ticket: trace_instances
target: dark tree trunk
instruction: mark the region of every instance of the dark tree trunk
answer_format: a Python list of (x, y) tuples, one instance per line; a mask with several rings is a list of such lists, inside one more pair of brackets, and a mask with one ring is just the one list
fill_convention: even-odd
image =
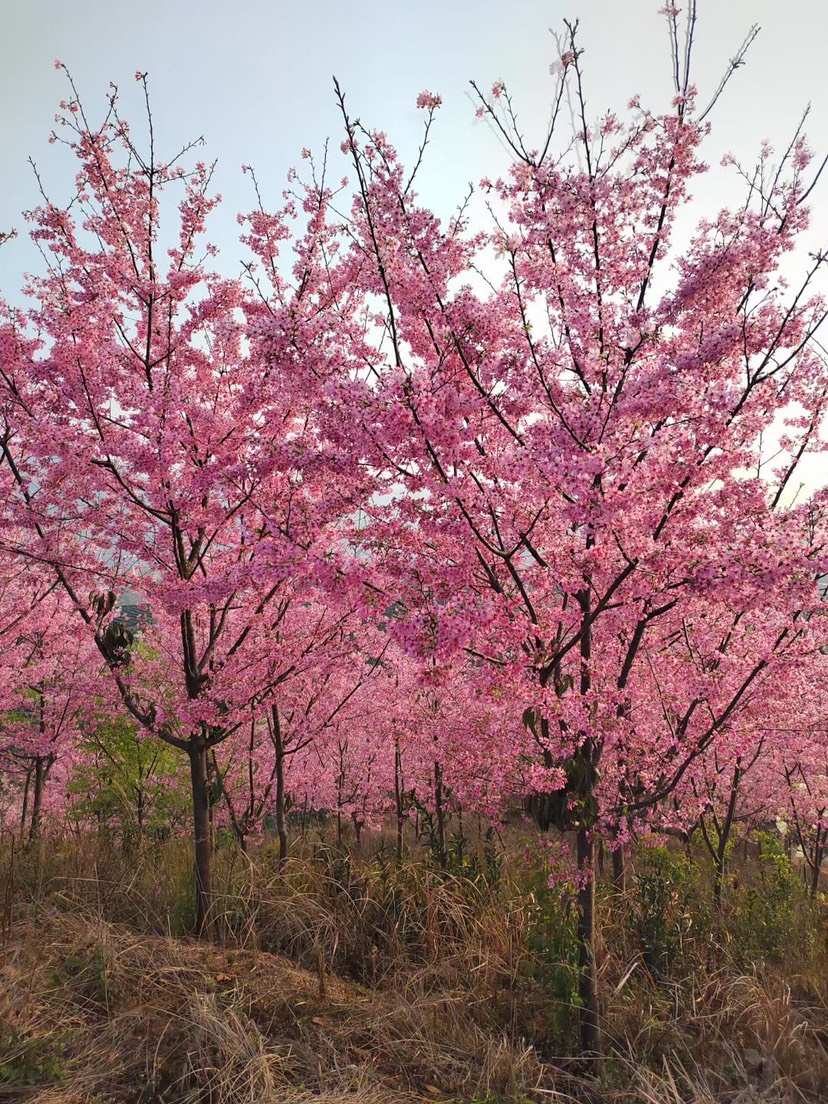
[(285, 759), (285, 753), (278, 708), (275, 704), (272, 708), (272, 726), (275, 755), (275, 810), (276, 828), (279, 841), (279, 867), (283, 866), (288, 858), (289, 841), (286, 816)]
[(578, 919), (577, 930), (579, 958), (580, 1036), (581, 1050), (584, 1055), (598, 1055), (601, 1051), (600, 1017), (598, 981), (595, 953), (596, 918), (595, 881), (594, 873), (595, 845), (588, 828), (581, 826), (577, 832), (577, 862), (580, 885), (578, 893)]
[(444, 798), (442, 772), (439, 762), (435, 761), (434, 768), (434, 795), (435, 805), (436, 839), (438, 851), (438, 860), (441, 867), (445, 867), (447, 859)]
[(32, 845), (36, 840), (39, 834), (41, 825), (43, 796), (49, 767), (48, 759), (43, 756), (37, 756), (35, 761), (34, 778), (34, 785), (32, 799), (32, 810), (29, 835), (29, 844)]
[(395, 749), (395, 776), (394, 781), (395, 797), (396, 819), (397, 823), (396, 846), (397, 861), (401, 863), (403, 855), (403, 840), (404, 818), (402, 787), (402, 769), (400, 749), (398, 743)]
[[(580, 795), (581, 811), (576, 840), (577, 866), (579, 878), (577, 931), (579, 960), (580, 1034), (581, 1052), (587, 1056), (601, 1054), (600, 1010), (595, 946), (596, 942), (595, 853), (593, 796), (599, 750), (592, 735), (588, 735), (579, 749), (584, 769)], [(592, 640), (591, 615), (591, 591), (588, 586), (578, 592), (577, 598), (582, 615), (580, 650), (580, 694), (585, 697), (591, 692), (591, 662)], [(593, 538), (588, 536), (587, 547), (593, 546)]]
[(612, 852), (613, 884), (616, 891), (621, 894), (625, 893), (626, 889), (626, 866), (623, 845), (618, 845)]
[(29, 767), (26, 772), (20, 823), (20, 838), (22, 843), (25, 837), (28, 814), (29, 797), (32, 777), (34, 769), (33, 767)]
[(817, 825), (816, 832), (816, 839), (813, 856), (813, 865), (810, 889), (810, 896), (815, 901), (818, 895), (820, 875), (826, 847), (826, 840), (828, 837), (828, 830), (824, 830)]
[(195, 905), (195, 920), (196, 934), (200, 937), (208, 937), (211, 931), (212, 879), (211, 816), (209, 793), (207, 752), (202, 743), (191, 741), (188, 753), (190, 763), (193, 817)]
[(705, 844), (712, 857), (714, 869), (713, 884), (713, 894), (716, 907), (721, 908), (724, 883), (727, 870), (727, 849), (732, 832), (741, 780), (745, 772), (742, 768), (742, 759), (738, 756), (731, 781), (728, 804), (724, 820), (720, 822), (715, 811), (710, 812), (717, 837), (714, 843), (709, 834), (704, 817), (700, 817), (700, 827)]
[(722, 890), (725, 872), (725, 867), (724, 856), (721, 852), (717, 851), (714, 860), (713, 896), (715, 905), (717, 909), (721, 909), (722, 899)]

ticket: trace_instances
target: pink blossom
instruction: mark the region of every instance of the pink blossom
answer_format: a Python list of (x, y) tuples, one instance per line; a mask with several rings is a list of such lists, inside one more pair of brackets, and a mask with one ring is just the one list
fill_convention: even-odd
[(426, 91), (421, 91), (417, 97), (416, 106), (421, 109), (436, 110), (442, 103), (442, 98), (437, 94)]

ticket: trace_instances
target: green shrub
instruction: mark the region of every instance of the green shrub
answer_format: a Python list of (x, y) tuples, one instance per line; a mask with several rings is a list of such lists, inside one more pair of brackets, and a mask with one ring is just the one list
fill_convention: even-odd
[(5, 1095), (1, 1089), (25, 1089), (38, 1085), (59, 1081), (65, 1072), (61, 1051), (66, 1041), (64, 1034), (34, 1037), (19, 1032), (11, 1027), (0, 1028), (0, 1095)]
[(526, 908), (527, 916), (526, 946), (528, 954), (523, 971), (525, 978), (539, 988), (542, 1001), (540, 1016), (543, 1024), (535, 1024), (534, 1035), (539, 1042), (543, 1037), (558, 1050), (568, 1050), (577, 1046), (579, 995), (579, 959), (577, 933), (577, 911), (574, 888), (571, 883), (555, 880), (550, 886), (548, 873), (544, 868), (534, 877)]
[(805, 913), (810, 913), (811, 909), (803, 885), (786, 854), (778, 833), (771, 831), (759, 834), (758, 884), (747, 886), (732, 915), (731, 922), (734, 945), (742, 959), (750, 963), (758, 959), (783, 959), (790, 946), (792, 936), (795, 932), (799, 951), (806, 949), (803, 940), (811, 940), (815, 925), (806, 921)]
[(692, 961), (699, 942), (705, 938), (710, 926), (710, 908), (702, 892), (698, 866), (687, 856), (661, 847), (646, 851), (634, 884), (636, 907), (633, 922), (640, 943), (645, 964), (657, 978), (672, 978), (685, 975), (692, 967)]

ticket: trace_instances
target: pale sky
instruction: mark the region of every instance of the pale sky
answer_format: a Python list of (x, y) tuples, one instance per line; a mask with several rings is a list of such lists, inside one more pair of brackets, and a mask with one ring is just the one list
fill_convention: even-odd
[[(221, 269), (232, 274), (243, 251), (236, 243), (235, 213), (253, 206), (249, 181), (239, 172), (242, 162), (252, 163), (275, 207), (289, 166), (298, 163), (303, 145), (318, 150), (327, 136), (342, 137), (330, 79), (336, 73), (346, 91), (351, 112), (368, 126), (384, 129), (408, 157), (415, 149), (423, 116), (414, 107), (417, 94), (427, 87), (445, 100), (421, 191), (439, 213), (450, 214), (469, 182), (504, 169), (505, 155), (486, 123), (476, 120), (468, 94), (469, 77), (487, 88), (502, 77), (513, 94), (528, 135), (541, 133), (552, 85), (547, 69), (557, 53), (549, 28), (560, 31), (564, 17), (581, 19), (589, 115), (623, 107), (634, 92), (650, 107), (665, 107), (672, 95), (665, 18), (657, 13), (662, 0), (308, 0), (304, 3), (254, 0), (147, 0), (142, 5), (115, 0), (5, 0), (0, 41), (0, 149), (0, 230), (19, 229), (20, 237), (0, 252), (0, 292), (16, 300), (21, 272), (37, 264), (19, 211), (39, 202), (27, 156), (34, 156), (53, 199), (69, 198), (74, 168), (65, 151), (47, 143), (58, 101), (69, 95), (64, 75), (52, 65), (59, 56), (72, 71), (91, 118), (99, 120), (110, 80), (121, 86), (123, 112), (137, 126), (142, 119), (134, 70), (148, 70), (161, 157), (203, 133), (208, 143), (202, 156), (219, 159), (217, 185), (226, 201), (210, 225), (210, 236), (222, 249)], [(763, 137), (780, 147), (807, 102), (814, 105), (808, 130), (816, 151), (828, 152), (828, 93), (824, 54), (828, 33), (828, 0), (699, 0), (695, 78), (705, 102), (752, 22), (763, 30), (715, 113), (711, 161), (729, 148), (749, 162)], [(712, 174), (696, 190), (702, 200), (718, 207), (724, 178)], [(828, 231), (828, 179), (815, 196), (819, 228)]]
[[(241, 163), (253, 163), (269, 206), (278, 206), (288, 167), (299, 164), (303, 146), (319, 151), (326, 137), (333, 137), (335, 180), (351, 168), (337, 151), (342, 131), (331, 84), (335, 73), (346, 91), (350, 112), (370, 128), (384, 129), (408, 161), (416, 151), (423, 117), (414, 104), (421, 89), (439, 93), (444, 100), (419, 192), (442, 215), (450, 215), (472, 181), (502, 173), (509, 161), (486, 123), (475, 119), (467, 81), (472, 77), (484, 88), (503, 78), (514, 98), (529, 145), (539, 145), (553, 84), (548, 71), (558, 52), (550, 28), (559, 33), (564, 18), (580, 19), (588, 113), (593, 119), (609, 108), (621, 113), (634, 93), (653, 111), (667, 107), (672, 96), (666, 22), (657, 12), (665, 0), (308, 0), (290, 3), (283, 0), (144, 0), (4, 0), (0, 41), (0, 231), (19, 230), (19, 237), (0, 248), (0, 296), (19, 304), (22, 274), (41, 265), (19, 212), (40, 202), (27, 157), (34, 157), (51, 198), (60, 202), (70, 198), (75, 167), (64, 148), (47, 144), (59, 100), (71, 96), (64, 75), (53, 68), (58, 56), (70, 68), (92, 121), (101, 120), (110, 80), (121, 86), (123, 112), (138, 135), (144, 109), (133, 73), (148, 70), (160, 159), (174, 155), (187, 141), (204, 134), (208, 147), (197, 155), (220, 161), (215, 182), (225, 201), (209, 225), (209, 238), (221, 248), (217, 266), (226, 275), (238, 275), (242, 256), (235, 215), (254, 206), (250, 182), (240, 171)], [(705, 104), (751, 25), (758, 22), (762, 31), (711, 117), (715, 128), (705, 156), (715, 166), (727, 150), (750, 165), (763, 138), (783, 148), (805, 105), (813, 105), (807, 131), (820, 161), (828, 150), (827, 0), (700, 0), (693, 79)], [(710, 213), (742, 194), (733, 175), (716, 169), (693, 184), (698, 205)], [(809, 249), (828, 244), (828, 172), (813, 197), (814, 217)], [(802, 474), (810, 486), (824, 481), (824, 457), (813, 457)]]

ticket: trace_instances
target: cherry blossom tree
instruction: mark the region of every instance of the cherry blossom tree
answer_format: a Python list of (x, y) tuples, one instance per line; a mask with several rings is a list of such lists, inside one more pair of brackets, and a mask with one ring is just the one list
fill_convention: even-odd
[[(211, 167), (201, 161), (185, 168), (189, 153), (159, 158), (148, 104), (146, 153), (134, 139), (112, 91), (107, 116), (98, 128), (91, 125), (74, 93), (63, 105), (56, 136), (79, 161), (75, 198), (66, 208), (47, 200), (29, 216), (46, 269), (28, 282), (31, 305), (25, 312), (4, 308), (0, 331), (3, 515), (25, 536), (5, 542), (7, 553), (47, 564), (99, 652), (124, 707), (145, 731), (187, 754), (191, 771), (198, 931), (208, 926), (211, 895), (209, 753), (248, 720), (252, 703), (264, 701), (280, 624), (292, 602), (330, 601), (344, 574), (355, 510), (364, 495), (363, 478), (348, 456), (336, 406), (348, 390), (347, 357), (333, 322), (350, 294), (344, 277), (328, 262), (327, 187), (313, 184), (275, 216), (257, 210), (245, 220), (246, 240), (262, 272), (249, 265), (252, 284), (222, 278), (209, 270), (200, 239), (217, 198), (210, 195)], [(117, 597), (128, 585), (152, 611), (143, 654), (133, 655), (116, 609)], [(286, 277), (276, 263), (285, 240), (296, 238)], [(171, 223), (168, 194), (177, 188), (180, 198)]]
[[(370, 740), (369, 731), (374, 724), (377, 701), (382, 699), (381, 684), (387, 680), (384, 658), (389, 642), (370, 625), (360, 619), (355, 605), (293, 602), (282, 618), (275, 638), (263, 649), (267, 659), (259, 676), (260, 691), (251, 706), (249, 724), (240, 728), (213, 756), (224, 804), (233, 832), (244, 850), (248, 835), (261, 829), (265, 816), (273, 814), (280, 847), (280, 863), (288, 857), (289, 837), (286, 814), (290, 797), (310, 797), (315, 807), (335, 808), (329, 784), (325, 786), (314, 769), (315, 784), (301, 775), (309, 760), (318, 760), (332, 778), (336, 774), (335, 759), (330, 743), (332, 734), (354, 747)], [(373, 795), (370, 774), (362, 779), (365, 794)]]
[[(816, 172), (800, 127), (779, 156), (764, 146), (754, 169), (729, 166), (745, 180), (745, 202), (699, 219), (690, 194), (704, 163), (710, 105), (691, 86), (695, 4), (682, 34), (675, 6), (664, 9), (672, 42), (673, 104), (659, 113), (633, 102), (591, 123), (577, 25), (568, 23), (554, 71), (549, 128), (534, 145), (522, 133), (505, 83), (475, 91), (479, 112), (512, 155), (506, 177), (481, 181), (473, 233), (474, 193), (443, 223), (415, 192), (441, 99), (423, 91), (424, 140), (409, 171), (386, 136), (355, 121), (336, 85), (354, 182), (331, 187), (327, 165), (304, 151), (306, 182), (294, 171), (274, 213), (249, 168), (256, 208), (240, 219), (248, 259), (238, 280), (220, 276), (204, 231), (214, 207), (210, 168), (187, 148), (165, 159), (157, 151), (148, 100), (146, 140), (135, 140), (112, 91), (103, 124), (91, 126), (72, 87), (55, 134), (79, 163), (72, 202), (44, 201), (29, 217), (44, 269), (28, 281), (26, 310), (0, 305), (0, 637), (11, 642), (0, 688), (8, 717), (21, 693), (37, 694), (42, 725), (27, 706), (2, 736), (8, 753), (34, 763), (33, 834), (51, 756), (78, 728), (79, 691), (114, 702), (143, 734), (181, 753), (190, 771), (198, 932), (210, 930), (212, 818), (225, 816), (242, 846), (274, 807), (284, 860), (288, 794), (361, 827), (393, 811), (401, 850), (407, 795), (435, 818), (438, 855), (446, 861), (446, 815), (453, 805), (494, 817), (518, 794), (541, 826), (575, 836), (582, 1049), (601, 1051), (595, 920), (596, 844), (607, 841), (620, 882), (626, 841), (637, 831), (703, 828), (721, 892), (732, 825), (752, 808), (746, 777), (769, 809), (781, 793), (817, 879), (825, 846), (825, 759), (820, 716), (811, 716), (804, 752), (781, 721), (822, 667), (827, 492), (794, 492), (802, 459), (824, 447), (828, 370), (814, 339), (827, 314), (818, 286), (825, 255), (802, 257)], [(137, 646), (120, 609), (128, 590), (148, 609)]]
[(47, 795), (47, 783), (57, 767), (65, 778), (71, 767), (84, 716), (88, 711), (101, 660), (87, 638), (74, 632), (74, 614), (62, 593), (46, 584), (42, 573), (25, 564), (7, 564), (9, 574), (0, 601), (0, 619), (5, 627), (0, 672), (0, 764), (7, 778), (20, 780), (19, 834), (31, 844), (40, 832)]
[[(379, 339), (371, 357), (372, 399), (361, 419), (364, 454), (384, 475), (387, 496), (375, 506), (366, 537), (390, 574), (420, 650), (440, 658), (461, 649), (480, 662), (477, 686), (520, 701), (545, 779), (542, 821), (576, 831), (583, 1048), (600, 1050), (594, 935), (594, 851), (597, 835), (658, 806), (807, 631), (809, 613), (819, 604), (815, 579), (824, 568), (823, 501), (787, 507), (785, 493), (804, 454), (819, 444), (828, 388), (828, 372), (810, 341), (826, 314), (814, 286), (825, 257), (813, 256), (800, 285), (790, 288), (778, 270), (808, 226), (809, 152), (799, 130), (777, 162), (766, 147), (748, 180), (744, 205), (699, 221), (688, 245), (672, 246), (676, 224), (690, 217), (689, 189), (700, 172), (707, 125), (690, 82), (693, 16), (682, 53), (675, 8), (666, 13), (674, 42), (675, 97), (671, 111), (655, 115), (633, 100), (626, 121), (611, 113), (591, 126), (586, 109), (582, 53), (572, 24), (557, 71), (549, 131), (535, 147), (518, 132), (512, 101), (501, 81), (478, 105), (515, 160), (507, 180), (481, 183), (489, 202), (490, 230), (470, 235), (465, 210), (445, 225), (418, 200), (413, 187), (440, 99), (424, 92), (425, 139), (411, 173), (383, 133), (365, 131), (339, 99), (358, 188), (351, 219), (353, 279), (372, 301)], [(700, 602), (724, 607), (731, 626), (699, 663), (691, 637)], [(780, 457), (769, 468), (760, 443), (785, 423)], [(568, 97), (575, 107), (574, 134), (559, 141), (558, 122)], [(690, 628), (689, 640), (672, 643), (677, 625)], [(748, 643), (746, 620), (762, 633)]]

